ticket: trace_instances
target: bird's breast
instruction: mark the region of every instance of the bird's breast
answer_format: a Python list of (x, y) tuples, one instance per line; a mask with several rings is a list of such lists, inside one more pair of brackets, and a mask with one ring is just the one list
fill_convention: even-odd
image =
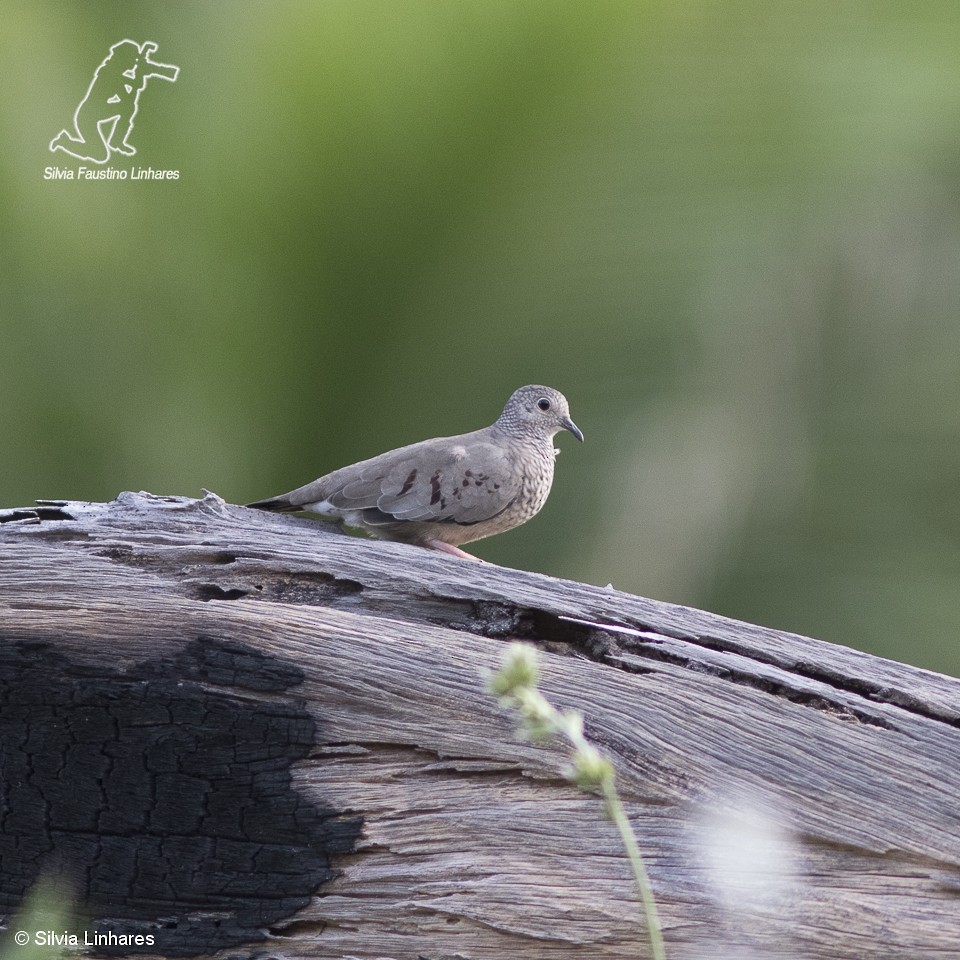
[(518, 524), (524, 522), (539, 512), (545, 503), (552, 487), (554, 472), (554, 457), (552, 443), (549, 450), (537, 451), (531, 456), (525, 457), (521, 475), (520, 489), (516, 504), (517, 515), (515, 519)]

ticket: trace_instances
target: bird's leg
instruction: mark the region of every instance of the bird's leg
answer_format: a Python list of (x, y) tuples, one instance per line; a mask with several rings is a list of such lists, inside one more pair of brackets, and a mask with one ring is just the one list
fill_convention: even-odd
[(437, 539), (433, 539), (426, 542), (427, 547), (462, 558), (473, 560), (477, 562), (483, 563), (484, 561), (468, 553), (453, 545)]

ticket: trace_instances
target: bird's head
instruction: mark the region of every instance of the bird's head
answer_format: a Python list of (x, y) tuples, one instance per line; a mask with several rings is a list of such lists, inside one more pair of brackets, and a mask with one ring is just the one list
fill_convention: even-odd
[(583, 443), (584, 436), (571, 418), (567, 400), (559, 391), (542, 385), (527, 385), (516, 390), (508, 400), (497, 422), (504, 431), (517, 436), (550, 439), (561, 430), (567, 430)]

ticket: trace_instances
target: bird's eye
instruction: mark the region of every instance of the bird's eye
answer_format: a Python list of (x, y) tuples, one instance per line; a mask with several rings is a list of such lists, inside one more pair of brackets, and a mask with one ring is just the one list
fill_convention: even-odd
[(545, 411), (549, 410), (551, 406), (550, 400), (546, 397), (542, 397), (537, 401), (537, 405), (540, 410)]

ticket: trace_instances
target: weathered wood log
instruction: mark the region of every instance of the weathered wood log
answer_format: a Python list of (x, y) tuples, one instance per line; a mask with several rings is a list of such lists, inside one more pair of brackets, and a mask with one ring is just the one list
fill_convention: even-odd
[(615, 759), (620, 790), (647, 861), (671, 958), (948, 958), (960, 954), (960, 681), (827, 644), (600, 588), (452, 558), (412, 547), (352, 538), (305, 519), (266, 515), (207, 496), (202, 500), (125, 493), (110, 505), (50, 501), (34, 509), (0, 511), (0, 818), (0, 909), (8, 925), (29, 887), (46, 871), (67, 879), (85, 907), (87, 934), (152, 937), (152, 947), (102, 941), (94, 952), (109, 955), (520, 960), (647, 957), (646, 937), (625, 854), (597, 799), (568, 785), (560, 748), (528, 743), (484, 689), (484, 671), (496, 668), (506, 640), (523, 639), (541, 647), (542, 690), (557, 706), (585, 711), (587, 735)]

